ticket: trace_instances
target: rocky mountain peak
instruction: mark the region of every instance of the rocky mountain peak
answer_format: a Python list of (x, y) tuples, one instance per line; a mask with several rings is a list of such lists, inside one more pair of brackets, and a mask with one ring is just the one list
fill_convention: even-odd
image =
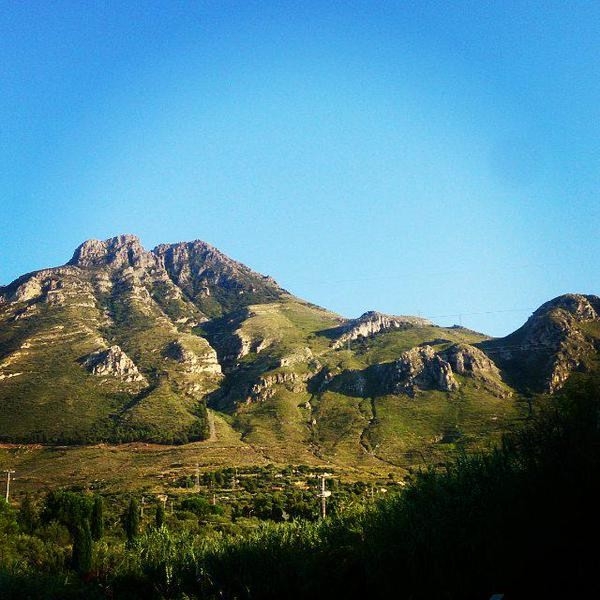
[(102, 241), (94, 239), (87, 240), (76, 249), (72, 259), (68, 264), (83, 268), (109, 266), (115, 268), (131, 267), (138, 268), (153, 267), (156, 262), (153, 255), (145, 250), (137, 236), (128, 234), (124, 234)]
[(255, 272), (245, 265), (230, 258), (206, 242), (197, 241), (158, 245), (152, 252), (158, 262), (166, 271), (173, 282), (206, 313), (213, 316), (254, 303), (261, 303), (278, 300), (284, 292), (273, 279)]
[[(191, 242), (184, 242), (172, 244), (161, 244), (154, 248), (152, 253), (156, 255), (171, 275), (184, 281), (189, 280), (193, 284), (193, 280), (204, 277), (208, 279), (212, 275), (226, 283), (228, 279), (236, 275), (255, 279), (261, 283), (268, 283), (275, 287), (279, 287), (273, 278), (254, 272), (244, 264), (230, 258), (211, 245), (201, 240), (196, 240)], [(250, 291), (253, 291), (250, 284)]]
[(579, 321), (592, 321), (600, 318), (600, 297), (593, 295), (571, 294), (564, 294), (545, 303), (533, 313), (532, 318), (537, 318), (544, 317), (557, 311), (563, 311)]
[(594, 295), (566, 294), (549, 301), (536, 310), (523, 326), (508, 336), (479, 344), (486, 354), (491, 355), (511, 385), (528, 391), (553, 393), (561, 388), (575, 370), (585, 370), (588, 358), (594, 354), (597, 341), (581, 326), (594, 322), (600, 323), (600, 298)]

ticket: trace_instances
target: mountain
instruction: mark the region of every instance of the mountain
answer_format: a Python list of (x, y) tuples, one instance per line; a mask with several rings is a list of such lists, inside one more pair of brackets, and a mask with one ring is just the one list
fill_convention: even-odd
[(455, 449), (482, 446), (526, 416), (531, 394), (558, 391), (575, 371), (597, 370), (600, 347), (600, 300), (597, 296), (565, 295), (542, 305), (519, 330), (499, 340), (459, 327), (440, 327), (423, 318), (368, 312), (356, 319), (347, 319), (291, 295), (270, 278), (256, 273), (202, 241), (160, 245), (148, 252), (135, 236), (123, 235), (104, 241), (88, 240), (79, 247), (66, 265), (26, 274), (0, 290), (0, 439), (6, 442), (68, 444), (139, 441), (179, 444), (197, 440), (229, 441), (280, 461), (295, 462), (317, 460), (366, 469), (405, 467), (427, 460), (440, 460)]
[(480, 346), (483, 351), (493, 358), (504, 374), (506, 381), (520, 391), (532, 393), (551, 392), (561, 389), (574, 371), (590, 371), (596, 367), (600, 345), (600, 298), (592, 295), (566, 294), (541, 305), (521, 328), (504, 338), (484, 342)]

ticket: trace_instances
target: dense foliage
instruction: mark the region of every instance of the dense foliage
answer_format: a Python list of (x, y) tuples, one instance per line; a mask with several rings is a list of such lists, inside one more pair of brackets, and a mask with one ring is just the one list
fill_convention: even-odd
[[(88, 554), (89, 520), (97, 511), (92, 496), (70, 492), (52, 492), (35, 511), (30, 499), (22, 502), (19, 514), (5, 503), (0, 503), (0, 588), (3, 598), (267, 598), (316, 598), (325, 597), (487, 599), (494, 593), (505, 593), (507, 598), (571, 598), (600, 596), (600, 585), (595, 577), (600, 563), (595, 547), (598, 518), (595, 492), (600, 483), (600, 405), (597, 382), (567, 392), (524, 429), (505, 438), (503, 444), (491, 453), (460, 458), (443, 469), (416, 472), (404, 490), (374, 503), (348, 501), (325, 520), (316, 520), (314, 511), (302, 519), (302, 503), (309, 498), (297, 497), (298, 512), (294, 514), (293, 495), (282, 492), (253, 492), (247, 508), (217, 505), (205, 498), (191, 494), (169, 513), (147, 515), (143, 532), (139, 522), (133, 527), (140, 511), (131, 500), (122, 521), (123, 529), (109, 528)], [(205, 483), (226, 483), (230, 473), (205, 474)], [(353, 484), (359, 492), (364, 486)]]

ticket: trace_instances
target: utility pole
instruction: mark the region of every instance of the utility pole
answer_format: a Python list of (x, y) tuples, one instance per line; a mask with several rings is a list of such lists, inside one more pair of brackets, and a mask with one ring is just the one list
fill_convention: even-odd
[(7, 503), (9, 502), (10, 484), (11, 478), (11, 474), (13, 474), (16, 472), (13, 470), (8, 469), (3, 471), (7, 474), (6, 493), (6, 494), (5, 498)]
[(326, 498), (332, 495), (330, 490), (326, 490), (325, 483), (326, 476), (330, 474), (325, 473), (318, 476), (321, 481), (321, 487), (320, 491), (318, 495), (321, 499), (321, 517), (323, 520), (326, 516)]
[(140, 512), (140, 516), (142, 520), (144, 516), (144, 512), (145, 498), (143, 495), (141, 498)]
[(196, 463), (195, 478), (195, 487), (196, 491), (199, 491), (200, 487), (200, 480), (199, 469), (199, 465), (200, 464)]

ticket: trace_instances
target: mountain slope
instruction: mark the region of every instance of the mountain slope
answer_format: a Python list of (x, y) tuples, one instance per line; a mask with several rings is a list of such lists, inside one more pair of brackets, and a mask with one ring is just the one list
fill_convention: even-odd
[[(525, 417), (530, 404), (522, 400), (533, 393), (558, 391), (573, 371), (597, 371), (600, 346), (600, 300), (597, 296), (564, 295), (539, 308), (522, 328), (498, 340), (460, 327), (443, 328), (419, 317), (385, 315), (371, 310), (355, 320), (345, 318), (290, 295), (275, 283), (201, 241), (159, 246), (147, 252), (135, 236), (123, 235), (105, 241), (89, 240), (80, 246), (66, 265), (25, 275), (0, 290), (0, 439), (7, 441), (65, 443), (144, 441), (179, 443), (211, 437), (211, 445), (228, 439), (280, 462), (325, 462), (367, 469), (388, 469), (444, 459), (454, 449), (480, 447)], [(212, 414), (219, 417), (218, 433), (211, 432)]]
[[(170, 442), (207, 436), (208, 428), (202, 396), (217, 385), (221, 375), (215, 352), (205, 340), (190, 333), (190, 327), (206, 318), (170, 280), (157, 257), (145, 251), (134, 236), (120, 236), (104, 242), (90, 241), (79, 247), (68, 265), (24, 276), (2, 290), (0, 309), (0, 403), (0, 428), (5, 439), (52, 441), (79, 441), (145, 439)], [(109, 352), (99, 363), (94, 357)], [(16, 413), (22, 416), (17, 422), (13, 417)]]
[(257, 274), (244, 265), (227, 257), (215, 248), (201, 241), (157, 246), (152, 252), (175, 285), (201, 310), (207, 315), (214, 317), (248, 305), (279, 300), (286, 292), (280, 288), (272, 278)]
[(600, 298), (592, 295), (568, 294), (549, 301), (536, 310), (523, 326), (506, 337), (483, 342), (478, 346), (492, 358), (501, 369), (506, 380), (518, 390), (533, 393), (548, 392), (553, 393), (562, 387), (574, 371), (594, 370), (600, 349)]

